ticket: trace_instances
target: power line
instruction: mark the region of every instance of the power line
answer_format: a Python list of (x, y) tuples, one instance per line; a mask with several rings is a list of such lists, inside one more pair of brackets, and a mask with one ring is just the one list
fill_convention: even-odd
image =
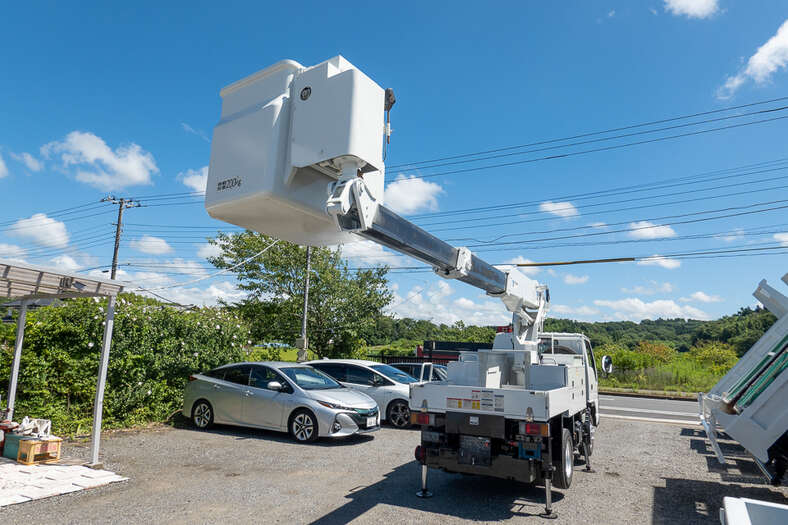
[(701, 130), (679, 134), (601, 147), (540, 157), (509, 162), (442, 172), (423, 175), (414, 175), (400, 181), (405, 182), (412, 180), (431, 178), (442, 176), (458, 174), (496, 168), (506, 167), (562, 158), (566, 158), (594, 153), (614, 150), (634, 146), (660, 142), (675, 139), (706, 134), (714, 132), (777, 121), (787, 119), (788, 115), (771, 118)]
[[(538, 204), (547, 201), (579, 201), (600, 198), (606, 196), (621, 195), (696, 184), (776, 171), (785, 168), (786, 166), (775, 167), (775, 165), (788, 163), (788, 157), (773, 160), (698, 173), (698, 174), (633, 185), (611, 188), (596, 191), (548, 197), (527, 201), (497, 205), (427, 213), (409, 216), (415, 220), (433, 217), (486, 211), (492, 208), (497, 209), (515, 208)], [(747, 173), (739, 173), (738, 170), (748, 170), (755, 168), (766, 168), (761, 170)]]
[(629, 125), (597, 131), (583, 133), (561, 138), (543, 140), (519, 145), (498, 148), (480, 151), (472, 153), (462, 154), (438, 158), (430, 160), (417, 161), (388, 166), (387, 169), (395, 169), (407, 167), (412, 168), (420, 165), (488, 154), (541, 145), (610, 133), (654, 125), (707, 115), (714, 114), (787, 100), (788, 97), (781, 97), (772, 99), (707, 111), (673, 117), (642, 123)]
[[(615, 206), (614, 208), (582, 213), (582, 217), (594, 216), (603, 214), (637, 210), (718, 199), (784, 189), (788, 188), (788, 185), (780, 185), (746, 191), (739, 191), (701, 197), (697, 197), (650, 204), (626, 207)], [(726, 185), (718, 185), (714, 187), (699, 189), (614, 201), (585, 205), (586, 209), (600, 206), (619, 205), (627, 203), (679, 195), (696, 194), (702, 192), (731, 187), (739, 187), (741, 183)], [(577, 210), (574, 206), (562, 208), (557, 208), (550, 211), (556, 213), (551, 216), (544, 216), (537, 218), (475, 225), (474, 228), (480, 228), (537, 222), (543, 222), (560, 218), (560, 211)], [(511, 217), (511, 215), (495, 215), (497, 216), (478, 217), (433, 223), (428, 226), (444, 224), (457, 224)], [(754, 181), (748, 181), (748, 184), (755, 184), (788, 178), (788, 176), (784, 176)], [(538, 214), (543, 215), (548, 212), (540, 210), (517, 213), (519, 217)], [(468, 229), (468, 226), (456, 226), (456, 227), (431, 230), (436, 232)], [(568, 216), (564, 218), (571, 218), (574, 216)]]
[(735, 115), (731, 115), (712, 119), (708, 119), (700, 121), (629, 133), (562, 144), (520, 151), (499, 154), (463, 160), (450, 161), (429, 166), (423, 166), (419, 169), (429, 169), (470, 163), (522, 155), (565, 148), (615, 140), (625, 138), (666, 131), (715, 122), (752, 116), (761, 114), (772, 113), (787, 110), (788, 106), (782, 106), (780, 107), (767, 109)]
[[(611, 230), (566, 237), (565, 238), (605, 235), (616, 233), (645, 230), (661, 226), (666, 226), (699, 222), (772, 211), (788, 208), (788, 204), (764, 209), (704, 218), (687, 221), (679, 221), (618, 230)], [(631, 223), (658, 221), (679, 218), (751, 208), (757, 206), (764, 206), (788, 202), (788, 200), (783, 199), (739, 206), (664, 216), (633, 220), (622, 221), (608, 224), (607, 226), (614, 226)], [(535, 242), (539, 240), (529, 240), (509, 242), (499, 242), (501, 239), (518, 235), (527, 235), (546, 234), (567, 231), (576, 231), (597, 227), (589, 225), (575, 227), (561, 228), (523, 233), (504, 234), (489, 241), (481, 241), (477, 239), (467, 237), (463, 238), (447, 239), (447, 242), (458, 241), (471, 241), (479, 243), (468, 247), (502, 244), (515, 244), (523, 242)], [(562, 237), (542, 239), (549, 240), (562, 239)]]

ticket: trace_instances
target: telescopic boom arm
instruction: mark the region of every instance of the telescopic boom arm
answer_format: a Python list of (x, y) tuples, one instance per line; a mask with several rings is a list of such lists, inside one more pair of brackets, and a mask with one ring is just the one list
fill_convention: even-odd
[(326, 204), (326, 212), (333, 217), (340, 230), (353, 233), (429, 264), (440, 277), (460, 280), (485, 291), (488, 295), (500, 298), (513, 316), (513, 331), (519, 347), (523, 348), (535, 343), (541, 330), (549, 299), (548, 288), (527, 277), (515, 268), (504, 271), (493, 266), (478, 257), (465, 247), (456, 248), (431, 234), (377, 202), (369, 191), (363, 178), (357, 175), (358, 169), (349, 161), (343, 168), (343, 176), (336, 182), (329, 185), (329, 197)]

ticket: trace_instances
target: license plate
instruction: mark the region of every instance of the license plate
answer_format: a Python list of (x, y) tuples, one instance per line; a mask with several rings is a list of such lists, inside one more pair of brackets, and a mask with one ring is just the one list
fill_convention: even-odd
[(377, 418), (375, 417), (368, 417), (366, 421), (366, 426), (369, 428), (376, 426)]

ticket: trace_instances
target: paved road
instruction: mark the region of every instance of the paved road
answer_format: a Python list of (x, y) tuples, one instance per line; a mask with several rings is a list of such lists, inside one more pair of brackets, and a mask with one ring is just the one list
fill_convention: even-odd
[(603, 417), (608, 416), (622, 418), (632, 418), (656, 420), (667, 422), (675, 422), (684, 424), (691, 423), (698, 423), (698, 406), (696, 401), (671, 400), (600, 394), (600, 413)]

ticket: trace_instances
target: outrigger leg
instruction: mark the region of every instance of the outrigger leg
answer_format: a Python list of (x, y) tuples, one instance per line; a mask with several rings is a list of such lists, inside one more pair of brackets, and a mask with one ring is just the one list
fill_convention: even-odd
[(421, 489), (416, 493), (417, 497), (422, 498), (430, 498), (434, 495), (429, 491), (427, 487), (427, 472), (428, 468), (425, 463), (422, 466), (421, 483), (422, 481)]
[(540, 516), (547, 519), (555, 519), (559, 516), (552, 510), (552, 504), (551, 493), (553, 472), (555, 468), (552, 462), (552, 436), (548, 436), (548, 449), (546, 458), (543, 458), (545, 491), (545, 511)]

